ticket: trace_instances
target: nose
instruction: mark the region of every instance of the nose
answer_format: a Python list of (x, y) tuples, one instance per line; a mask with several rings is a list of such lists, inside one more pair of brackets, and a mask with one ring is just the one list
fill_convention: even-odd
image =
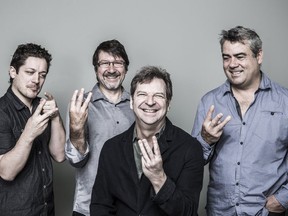
[(33, 75), (32, 80), (32, 82), (37, 83), (39, 83), (39, 79), (40, 77), (39, 73), (35, 72)]
[(231, 58), (230, 62), (229, 63), (229, 67), (234, 68), (238, 66), (238, 62), (237, 58), (233, 58), (235, 57)]
[(109, 62), (109, 64), (108, 71), (111, 72), (115, 72), (114, 62)]
[(150, 106), (154, 105), (155, 103), (154, 96), (152, 95), (148, 95), (146, 99), (146, 103)]

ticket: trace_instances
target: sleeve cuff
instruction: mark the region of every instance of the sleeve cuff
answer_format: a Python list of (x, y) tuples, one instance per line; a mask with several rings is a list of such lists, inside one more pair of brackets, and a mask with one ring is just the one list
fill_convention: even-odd
[(152, 200), (157, 203), (160, 204), (164, 203), (171, 197), (175, 190), (176, 186), (174, 182), (167, 176), (167, 178), (164, 184), (157, 194), (154, 196)]
[(70, 163), (75, 164), (80, 162), (84, 160), (87, 156), (90, 150), (89, 148), (89, 144), (87, 142), (87, 148), (84, 154), (81, 154), (74, 146), (71, 142), (69, 138), (66, 142), (65, 147), (65, 154), (68, 161), (69, 159)]
[(278, 202), (286, 209), (288, 208), (288, 201), (287, 194), (286, 192), (285, 194), (286, 190), (282, 191), (280, 191), (275, 194), (274, 195)]

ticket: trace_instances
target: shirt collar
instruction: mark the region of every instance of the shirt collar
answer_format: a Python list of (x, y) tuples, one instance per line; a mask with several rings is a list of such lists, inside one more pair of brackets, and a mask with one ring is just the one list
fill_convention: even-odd
[[(166, 123), (165, 123), (160, 130), (160, 131), (155, 134), (155, 135), (157, 139), (158, 140), (163, 133), (165, 129)], [(135, 125), (133, 133), (133, 140), (132, 138), (133, 142), (135, 141), (138, 141), (139, 139), (137, 135), (136, 125)]]
[[(271, 89), (271, 81), (267, 76), (266, 74), (261, 71), (260, 70), (261, 76), (261, 80), (260, 85), (258, 91), (261, 90), (267, 90)], [(227, 79), (226, 82), (225, 82), (222, 90), (223, 96), (227, 94), (228, 93), (232, 93), (231, 88), (230, 82)]]
[[(7, 96), (12, 102), (16, 109), (19, 111), (27, 107), (14, 93), (12, 90), (12, 86), (10, 86), (7, 91)], [(40, 99), (41, 98), (37, 97), (32, 101), (33, 113), (34, 111), (37, 107), (39, 103)]]
[[(103, 100), (107, 100), (108, 102), (108, 99), (106, 97), (101, 91), (99, 87), (99, 83), (98, 83), (93, 87), (92, 91), (93, 95), (92, 96), (92, 101)], [(130, 94), (122, 87), (121, 86), (122, 90), (122, 93), (120, 102), (117, 103), (119, 103), (129, 100), (130, 100)], [(88, 94), (87, 92), (86, 94)]]

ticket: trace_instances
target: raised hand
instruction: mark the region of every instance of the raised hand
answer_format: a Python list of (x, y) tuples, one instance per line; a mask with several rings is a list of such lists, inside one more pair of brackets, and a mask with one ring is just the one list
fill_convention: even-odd
[(150, 146), (147, 140), (146, 139), (140, 140), (138, 142), (142, 155), (142, 169), (145, 176), (149, 179), (153, 186), (156, 194), (159, 191), (165, 182), (167, 178), (163, 168), (163, 164), (161, 155), (159, 147), (157, 140), (155, 136), (152, 137), (153, 150)]
[(215, 118), (213, 119), (212, 120), (212, 115), (214, 111), (214, 105), (212, 105), (209, 110), (205, 119), (202, 126), (201, 135), (204, 140), (210, 145), (217, 142), (220, 138), (223, 132), (223, 129), (226, 124), (231, 120), (231, 116), (227, 116), (222, 122), (221, 120), (223, 116), (223, 114), (221, 113), (217, 114)]
[(89, 92), (87, 97), (84, 101), (84, 90), (83, 87), (80, 91), (76, 90), (75, 90), (70, 102), (69, 112), (70, 124), (70, 140), (73, 145), (81, 152), (84, 153), (86, 149), (85, 140), (85, 135), (84, 131), (86, 122), (88, 117), (88, 106), (90, 101), (92, 97), (92, 92)]
[(43, 109), (47, 101), (44, 99), (42, 99), (39, 104), (34, 113), (28, 120), (24, 130), (25, 132), (27, 131), (26, 135), (29, 134), (29, 137), (25, 137), (28, 138), (32, 142), (36, 137), (43, 133), (47, 126), (51, 116), (58, 112), (58, 108), (52, 108), (44, 112), (44, 109)]
[[(47, 99), (46, 98), (46, 102), (43, 107), (42, 113), (45, 113), (49, 111), (54, 109), (54, 111), (57, 107), (56, 101), (55, 100), (52, 94), (51, 94), (47, 92), (45, 92), (45, 95)], [(57, 111), (50, 115), (51, 120), (52, 119), (59, 115), (59, 112), (57, 108)]]

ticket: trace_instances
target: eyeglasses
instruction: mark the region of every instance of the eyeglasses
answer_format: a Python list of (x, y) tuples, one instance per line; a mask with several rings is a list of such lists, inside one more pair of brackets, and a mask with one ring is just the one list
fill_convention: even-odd
[(102, 68), (104, 68), (104, 69), (109, 67), (110, 65), (111, 67), (111, 63), (115, 68), (123, 68), (125, 64), (125, 62), (121, 61), (116, 61), (112, 62), (106, 61), (99, 61), (97, 65)]

